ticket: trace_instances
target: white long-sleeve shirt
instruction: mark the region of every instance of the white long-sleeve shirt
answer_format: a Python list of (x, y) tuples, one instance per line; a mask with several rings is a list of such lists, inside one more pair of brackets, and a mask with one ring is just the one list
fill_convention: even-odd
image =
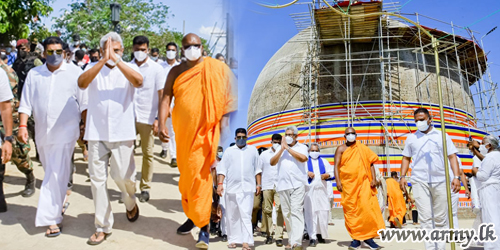
[[(275, 191), (282, 191), (290, 189), (294, 189), (298, 188), (307, 184), (306, 162), (301, 162), (296, 159), (286, 150), (282, 154), (277, 164), (278, 168), (278, 184)], [(303, 144), (297, 142), (291, 149), (307, 157), (308, 157), (308, 148)]]
[(81, 119), (81, 112), (87, 109), (87, 96), (86, 91), (80, 89), (77, 82), (82, 70), (78, 66), (64, 62), (55, 72), (50, 72), (46, 64), (32, 69), (28, 73), (22, 93), (22, 97), (20, 101), (19, 113), (23, 113), (29, 116), (33, 113), (35, 124), (35, 138), (38, 146), (56, 144), (75, 143), (80, 134), (79, 124)]
[(271, 158), (275, 155), (276, 152), (271, 148), (267, 150), (263, 152), (262, 152), (259, 158), (260, 169), (262, 169), (262, 191), (267, 190), (273, 190), (277, 186), (278, 176), (278, 171), (277, 166), (271, 166), (270, 162)]
[(256, 192), (256, 181), (255, 176), (263, 171), (259, 167), (259, 155), (257, 149), (253, 146), (247, 145), (241, 149), (235, 145), (226, 150), (217, 169), (217, 175), (225, 175), (226, 186), (225, 191), (229, 194), (233, 194), (247, 192)]
[(481, 189), (491, 184), (500, 184), (500, 151), (494, 150), (486, 155), (482, 162), (481, 166), (476, 174), (476, 178), (481, 182), (481, 187), (478, 189)]
[[(158, 105), (159, 101), (158, 92), (163, 89), (165, 84), (166, 78), (163, 67), (157, 63), (152, 60), (148, 58), (139, 68), (140, 71), (144, 78), (143, 81), (143, 86), (140, 88), (135, 88), (134, 100), (136, 121), (140, 123), (152, 125), (154, 122), (157, 115), (158, 109)], [(135, 59), (130, 63), (137, 65)]]
[[(13, 94), (12, 93), (10, 84), (7, 73), (2, 69), (0, 69), (0, 102), (3, 102), (8, 101), (14, 98)], [(0, 149), (2, 145), (2, 142), (0, 139)]]
[[(104, 65), (101, 70), (87, 88), (89, 99), (85, 136), (84, 140), (91, 141), (98, 141), (115, 142), (135, 140), (136, 136), (134, 106), (134, 100), (135, 88), (126, 78), (117, 66), (112, 69)], [(128, 66), (140, 73), (139, 69), (136, 64), (127, 63)]]

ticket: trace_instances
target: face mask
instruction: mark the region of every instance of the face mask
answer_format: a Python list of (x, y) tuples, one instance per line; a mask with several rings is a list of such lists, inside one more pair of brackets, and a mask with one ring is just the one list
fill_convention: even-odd
[(18, 55), (19, 57), (23, 59), (27, 57), (27, 52), (22, 50), (19, 50)]
[(90, 60), (91, 62), (95, 62), (99, 61), (98, 57), (91, 57)]
[(12, 52), (12, 48), (11, 47), (7, 47), (6, 50), (7, 54), (8, 53)]
[(346, 136), (346, 140), (349, 142), (354, 142), (356, 139), (356, 135), (354, 134), (349, 134)]
[(80, 49), (85, 52), (88, 50), (85, 48)]
[(167, 59), (171, 60), (176, 58), (176, 53), (177, 55), (176, 51), (167, 51), (166, 56), (167, 54)]
[(184, 50), (184, 54), (189, 61), (197, 61), (201, 56), (201, 48), (196, 48), (195, 46), (191, 46), (186, 50)]
[(151, 57), (153, 56), (149, 57), (154, 61), (156, 62), (157, 61), (159, 57), (158, 56), (156, 57)]
[(416, 124), (418, 130), (422, 132), (427, 131), (427, 130), (429, 127), (428, 121), (426, 120), (424, 121), (417, 121)]
[[(109, 59), (107, 62), (108, 65), (112, 67), (116, 66), (115, 62), (113, 60)], [(121, 55), (117, 54), (116, 53), (117, 58), (118, 59), (116, 60), (121, 59)]]
[(280, 146), (280, 144), (278, 143), (274, 143), (272, 146), (275, 151), (277, 151)]
[(6, 53), (2, 51), (3, 52), (0, 52), (1, 55), (6, 55)]
[(285, 139), (287, 144), (292, 144), (293, 142), (293, 138), (289, 136), (286, 136)]
[[(147, 58), (147, 54), (145, 52), (141, 51), (135, 51), (134, 53), (134, 57), (138, 62), (142, 62)], [(153, 60), (155, 60), (154, 58)]]
[(221, 159), (222, 159), (223, 153), (224, 152), (218, 152), (217, 155), (218, 158)]
[(318, 159), (318, 158), (320, 154), (320, 152), (310, 152), (309, 154), (312, 159)]
[(59, 55), (56, 53), (52, 54), (54, 55), (47, 56), (46, 60), (47, 64), (51, 65), (52, 66), (56, 66), (60, 65), (63, 61), (64, 59), (62, 54), (60, 55)]
[(246, 139), (237, 139), (236, 141), (236, 145), (239, 147), (244, 147), (246, 144)]
[(479, 150), (479, 151), (483, 156), (487, 154), (488, 152), (488, 151), (485, 146), (486, 145), (480, 145)]

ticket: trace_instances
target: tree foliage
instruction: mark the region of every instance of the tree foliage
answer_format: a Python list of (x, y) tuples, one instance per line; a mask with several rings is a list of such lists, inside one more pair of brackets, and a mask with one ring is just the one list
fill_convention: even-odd
[[(110, 3), (115, 2), (121, 5), (120, 19), (121, 33), (125, 49), (124, 54), (124, 58), (128, 58), (131, 53), (132, 41), (135, 36), (144, 35), (150, 39), (150, 48), (159, 48), (164, 57), (166, 51), (165, 46), (168, 42), (174, 41), (180, 46), (183, 35), (181, 32), (169, 31), (167, 20), (175, 15), (169, 12), (169, 7), (162, 3), (157, 4), (150, 0), (118, 0), (114, 1), (104, 0), (73, 0), (64, 11), (62, 16), (54, 18), (54, 29), (59, 29), (62, 33), (62, 39), (71, 42), (72, 35), (78, 34), (83, 42), (90, 48), (98, 48), (101, 37), (114, 29), (111, 19)], [(206, 40), (202, 39), (202, 43), (206, 44)]]
[(29, 34), (29, 27), (38, 21), (41, 17), (48, 16), (54, 10), (49, 6), (54, 0), (0, 0), (0, 42), (6, 42), (13, 39), (27, 38)]

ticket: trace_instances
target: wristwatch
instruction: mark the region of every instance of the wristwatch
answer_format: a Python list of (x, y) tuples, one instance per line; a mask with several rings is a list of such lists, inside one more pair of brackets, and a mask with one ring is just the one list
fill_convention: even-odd
[(460, 176), (454, 176), (454, 180), (455, 179), (461, 180)]
[(123, 60), (121, 58), (120, 56), (115, 62), (115, 66), (116, 65)]
[(7, 141), (11, 143), (12, 144), (14, 140), (14, 137), (12, 136), (5, 136), (4, 139), (4, 141)]

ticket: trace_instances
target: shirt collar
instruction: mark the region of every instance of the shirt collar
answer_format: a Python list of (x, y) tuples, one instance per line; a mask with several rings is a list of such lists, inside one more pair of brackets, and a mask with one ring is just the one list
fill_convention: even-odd
[(149, 67), (150, 60), (149, 55), (144, 63), (143, 63), (139, 66), (134, 58), (134, 60), (132, 60), (132, 63), (137, 65), (139, 67)]
[(44, 64), (42, 69), (46, 72), (54, 73), (58, 71), (62, 71), (60, 70), (65, 71), (67, 69), (67, 65), (65, 64), (67, 64), (64, 60), (61, 65), (58, 69), (53, 72), (49, 72), (51, 71), (48, 69), (47, 63)]
[(431, 130), (426, 134), (424, 133), (419, 130), (418, 129), (416, 133), (419, 133), (423, 135), (427, 135), (435, 133), (439, 133), (438, 132), (434, 126), (432, 126)]

